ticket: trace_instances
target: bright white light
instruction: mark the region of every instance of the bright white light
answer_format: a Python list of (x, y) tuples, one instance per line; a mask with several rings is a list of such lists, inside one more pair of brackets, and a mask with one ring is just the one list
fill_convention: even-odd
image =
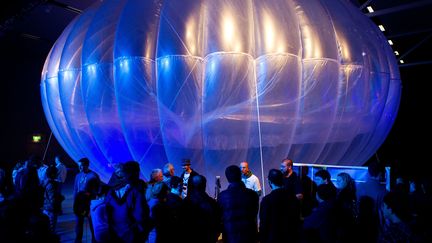
[(394, 45), (393, 44), (392, 40), (388, 40), (388, 42), (390, 45)]
[(120, 67), (123, 72), (128, 72), (129, 70), (129, 61), (126, 59), (124, 59), (120, 61)]
[(162, 66), (164, 69), (169, 69), (170, 63), (169, 57), (163, 57), (162, 62), (161, 60)]
[(398, 51), (394, 51), (394, 53), (397, 57), (399, 54), (399, 52)]
[(93, 75), (97, 74), (96, 73), (96, 64), (90, 64), (87, 66), (88, 74)]
[(274, 22), (272, 18), (272, 15), (268, 13), (264, 13), (264, 26), (265, 34), (264, 32), (265, 40), (265, 45), (266, 49), (268, 52), (272, 52), (275, 51), (276, 39), (276, 31)]
[(72, 78), (72, 71), (70, 70), (65, 70), (64, 73), (64, 77), (67, 81), (68, 80)]
[(385, 29), (383, 25), (378, 25), (379, 29), (383, 32), (385, 31)]
[(402, 58), (399, 62), (402, 64), (404, 64), (404, 60)]
[(373, 6), (367, 6), (367, 9), (369, 13), (373, 13), (374, 11), (375, 10), (371, 7)]
[(230, 43), (231, 43), (234, 38), (234, 22), (232, 18), (228, 16), (228, 17), (225, 18), (223, 22), (223, 34), (225, 42), (229, 44)]

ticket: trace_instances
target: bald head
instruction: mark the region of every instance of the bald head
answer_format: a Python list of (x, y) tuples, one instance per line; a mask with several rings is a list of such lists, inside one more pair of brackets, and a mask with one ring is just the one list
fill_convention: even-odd
[(282, 172), (284, 176), (286, 176), (290, 173), (291, 173), (293, 165), (293, 161), (290, 159), (286, 159), (282, 160), (280, 167), (280, 171)]
[(246, 175), (249, 171), (249, 169), (248, 162), (245, 161), (240, 163), (240, 167), (242, 174)]

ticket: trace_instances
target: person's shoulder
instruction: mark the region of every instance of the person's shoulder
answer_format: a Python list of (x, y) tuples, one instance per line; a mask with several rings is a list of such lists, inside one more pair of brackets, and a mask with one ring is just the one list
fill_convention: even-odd
[(254, 174), (252, 174), (250, 178), (252, 178), (252, 180), (257, 181), (259, 182), (259, 178)]

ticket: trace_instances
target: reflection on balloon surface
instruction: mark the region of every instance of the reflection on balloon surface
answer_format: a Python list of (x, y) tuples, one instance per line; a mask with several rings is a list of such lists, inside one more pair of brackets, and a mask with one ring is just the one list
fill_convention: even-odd
[(113, 171), (112, 164), (132, 160), (139, 161), (144, 176), (148, 177), (151, 169), (171, 161), (179, 171), (182, 158), (190, 158), (194, 169), (207, 176), (211, 186), (215, 175), (221, 175), (227, 165), (248, 161), (251, 169), (260, 177), (271, 168), (278, 168), (281, 159), (291, 157), (295, 162), (336, 165), (362, 165), (381, 145), (391, 128), (398, 110), (401, 88), (401, 84), (395, 58), (384, 37), (374, 24), (347, 1), (277, 0), (255, 1), (233, 0), (187, 0), (161, 1), (123, 0), (98, 2), (70, 23), (53, 47), (46, 60), (42, 74), (41, 89), (43, 107), (49, 124), (58, 141), (74, 160), (87, 156), (91, 161), (91, 166), (106, 181)]

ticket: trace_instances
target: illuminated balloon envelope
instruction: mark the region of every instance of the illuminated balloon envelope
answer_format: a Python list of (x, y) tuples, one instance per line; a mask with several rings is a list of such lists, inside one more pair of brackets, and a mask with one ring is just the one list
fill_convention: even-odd
[(380, 146), (389, 132), (396, 116), (400, 98), (401, 84), (395, 59), (383, 35), (371, 21), (346, 1), (280, 0), (253, 1), (239, 0), (184, 0), (162, 1), (123, 0), (99, 2), (79, 16), (68, 26), (56, 42), (46, 60), (42, 75), (41, 90), (43, 106), (49, 124), (58, 141), (74, 160), (87, 156), (91, 161), (91, 166), (106, 182), (113, 170), (111, 164), (131, 160), (139, 161), (144, 177), (148, 176), (152, 168), (161, 167), (167, 162), (173, 163), (179, 175), (181, 158), (191, 158), (193, 169), (207, 176), (211, 186), (215, 175), (222, 175), (227, 165), (248, 161), (253, 172), (263, 178), (270, 168), (278, 168), (282, 158), (290, 157), (296, 162), (335, 165), (362, 165)]

